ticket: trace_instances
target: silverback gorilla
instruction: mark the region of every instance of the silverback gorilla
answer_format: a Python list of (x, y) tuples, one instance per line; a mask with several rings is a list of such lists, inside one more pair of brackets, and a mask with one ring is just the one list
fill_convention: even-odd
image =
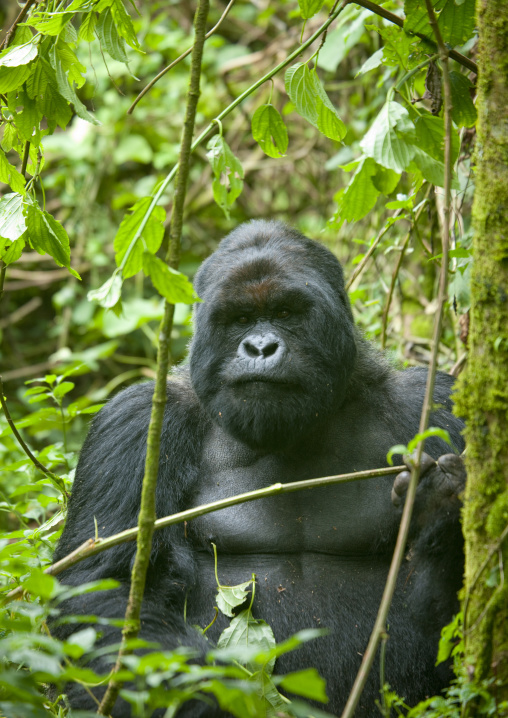
[[(203, 301), (195, 307), (195, 332), (190, 351), (190, 366), (178, 370), (168, 382), (157, 493), (158, 517), (278, 482), (286, 482), (386, 466), (386, 454), (394, 444), (407, 444), (417, 432), (427, 373), (423, 368), (395, 371), (356, 331), (339, 261), (323, 246), (279, 222), (253, 221), (236, 228), (203, 264), (196, 278), (196, 290)], [(142, 614), (141, 636), (168, 649), (184, 644), (202, 651), (206, 642), (192, 626), (210, 624), (216, 590), (212, 541), (217, 546), (221, 584), (236, 585), (257, 574), (254, 614), (270, 623), (278, 642), (307, 627), (326, 627), (330, 633), (279, 659), (277, 674), (314, 666), (327, 679), (328, 711), (338, 713), (344, 705), (372, 630), (393, 549), (401, 511), (391, 501), (393, 476), (267, 498), (214, 513), (156, 532)], [(390, 614), (385, 678), (410, 704), (441, 690), (448, 677), (445, 670), (434, 667), (440, 629), (452, 616), (462, 578), (462, 548), (457, 491), (445, 491), (431, 473), (419, 485), (410, 550), (402, 569)], [(131, 386), (111, 400), (96, 417), (81, 452), (66, 526), (55, 557), (61, 558), (94, 534), (94, 516), (102, 537), (137, 524), (153, 385)], [(66, 613), (123, 617), (135, 545), (129, 542), (69, 568), (62, 577), (70, 585), (112, 576), (122, 585), (113, 591), (83, 595), (67, 602)], [(462, 422), (451, 414), (452, 377), (438, 373), (430, 424), (447, 429), (457, 452), (463, 449)], [(363, 717), (378, 716), (379, 676), (374, 670), (355, 715)], [(178, 716), (223, 715), (198, 701), (183, 706)], [(73, 706), (93, 709), (92, 699), (75, 685), (68, 693)], [(430, 437), (425, 450), (435, 459), (450, 450), (446, 442)], [(206, 635), (214, 642), (228, 622), (222, 616)], [(102, 643), (118, 641), (119, 629), (105, 626)], [(112, 716), (131, 716), (129, 705), (119, 700)], [(62, 638), (77, 629), (66, 625), (55, 630)], [(399, 503), (404, 481), (394, 486), (395, 503)], [(93, 667), (107, 672), (109, 664), (98, 658)]]

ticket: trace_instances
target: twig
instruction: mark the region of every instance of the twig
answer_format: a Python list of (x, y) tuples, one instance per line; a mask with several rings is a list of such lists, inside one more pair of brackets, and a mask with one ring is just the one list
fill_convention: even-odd
[[(103, 715), (110, 715), (124, 681), (117, 677), (122, 667), (124, 657), (133, 651), (127, 644), (132, 639), (137, 637), (140, 627), (140, 616), (150, 558), (156, 513), (156, 489), (159, 464), (160, 444), (167, 393), (167, 375), (169, 367), (169, 352), (174, 310), (174, 305), (165, 300), (164, 317), (160, 325), (156, 380), (147, 439), (147, 450), (138, 523), (137, 549), (132, 574), (121, 644), (111, 678), (97, 712)], [(179, 159), (179, 169), (176, 181), (170, 229), (170, 243), (166, 258), (171, 267), (177, 268), (179, 263), (184, 204), (189, 172), (191, 149), (197, 105), (200, 93), (200, 82), (209, 0), (199, 0), (194, 18), (195, 42), (192, 51), (189, 85), (186, 110)]]
[(21, 10), (14, 22), (7, 32), (5, 37), (0, 46), (0, 51), (8, 46), (11, 38), (15, 31), (17, 26), (23, 21), (28, 13), (28, 11), (38, 0), (27, 0), (24, 6)]
[[(438, 27), (431, 0), (425, 0), (429, 17), (437, 42), (443, 67), (444, 96), (445, 146), (444, 158), (445, 162), (445, 177), (444, 222), (442, 244), (443, 251), (438, 296), (438, 306), (433, 336), (433, 343), (425, 393), (420, 420), (419, 434), (426, 430), (431, 412), (437, 363), (437, 356), (443, 321), (443, 312), (447, 297), (448, 262), (451, 173), (451, 92), (448, 68), (448, 54)], [(420, 463), (424, 442), (420, 442), (416, 451), (405, 503), (393, 556), (375, 624), (357, 676), (341, 718), (352, 718), (361, 696), (374, 661), (381, 638), (386, 631), (386, 620), (396, 586), (398, 574), (406, 548), (409, 529), (420, 471)]]
[[(168, 72), (172, 69), (184, 59), (192, 52), (193, 46), (192, 46), (183, 53), (166, 67), (154, 78), (147, 85), (139, 94), (128, 109), (127, 114), (132, 114), (132, 113), (136, 106), (145, 94)], [(226, 17), (235, 1), (236, 0), (230, 0), (219, 20), (216, 24), (205, 36), (205, 40), (215, 33)]]
[(26, 455), (37, 469), (43, 473), (54, 482), (62, 493), (68, 498), (68, 494), (62, 479), (48, 469), (34, 456), (17, 429), (11, 417), (4, 397), (2, 377), (0, 375), (0, 402), (7, 421), (18, 443)]
[[(403, 28), (404, 24), (404, 20), (398, 16), (382, 7), (369, 0), (348, 0), (348, 4), (356, 4), (370, 11)], [(449, 50), (449, 56), (460, 64), (476, 74), (478, 74), (478, 68), (475, 62), (455, 50)], [(435, 45), (440, 45), (431, 38), (422, 33), (416, 32), (409, 32), (408, 35), (414, 35)]]
[(0, 320), (0, 330), (8, 326), (12, 326), (23, 319), (42, 305), (42, 299), (39, 297), (34, 297), (26, 303), (14, 311), (5, 318)]
[(24, 178), (26, 179), (26, 170), (28, 162), (29, 157), (30, 143), (29, 141), (26, 141), (23, 154), (21, 170), (20, 171)]
[[(343, 10), (345, 6), (341, 6), (336, 12), (330, 15), (320, 28), (295, 50), (283, 61), (248, 88), (240, 95), (213, 120), (201, 133), (191, 145), (191, 152), (193, 152), (208, 136), (217, 126), (217, 123), (221, 121), (258, 88), (263, 84), (288, 65), (318, 38), (340, 14)], [(174, 178), (178, 170), (178, 162), (166, 176), (155, 193), (149, 206), (141, 222), (132, 238), (126, 253), (130, 253), (131, 249), (141, 236), (154, 209), (170, 183)]]
[[(339, 475), (330, 476), (286, 483), (277, 483), (265, 488), (241, 494), (190, 509), (156, 520), (154, 524), (154, 530), (185, 522), (203, 515), (236, 505), (275, 495), (290, 493), (326, 486), (392, 475), (407, 470), (407, 466), (401, 466), (386, 467)], [(135, 540), (138, 534), (139, 527), (137, 526), (106, 538), (89, 539), (69, 554), (45, 569), (44, 573), (51, 575), (57, 575), (68, 568), (91, 556), (95, 555), (120, 544)], [(23, 591), (22, 587), (18, 587), (7, 594), (6, 598), (17, 598)]]

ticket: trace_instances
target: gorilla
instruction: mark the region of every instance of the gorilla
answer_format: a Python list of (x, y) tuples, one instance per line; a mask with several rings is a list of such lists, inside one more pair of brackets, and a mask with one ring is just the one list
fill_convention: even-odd
[[(195, 306), (195, 329), (188, 366), (178, 369), (168, 380), (157, 490), (158, 517), (279, 482), (283, 483), (386, 466), (387, 451), (396, 444), (406, 444), (417, 434), (427, 374), (423, 367), (396, 371), (356, 330), (340, 263), (327, 248), (279, 222), (254, 220), (232, 231), (200, 268), (194, 285), (202, 301)], [(303, 628), (324, 627), (329, 633), (278, 659), (277, 674), (315, 666), (326, 680), (331, 713), (343, 709), (373, 627), (394, 547), (408, 475), (399, 476), (392, 490), (394, 475), (266, 498), (226, 509), (155, 532), (142, 613), (141, 636), (169, 650), (183, 644), (203, 652), (209, 644), (193, 626), (205, 627), (213, 620), (216, 585), (212, 544), (216, 544), (221, 585), (236, 585), (257, 574), (253, 615), (270, 623), (278, 643)], [(440, 630), (456, 611), (463, 564), (459, 493), (461, 481), (445, 481), (434, 460), (425, 459), (430, 468), (419, 485), (410, 542), (389, 616), (384, 678), (410, 704), (440, 691), (449, 678), (447, 667), (434, 667)], [(79, 458), (67, 522), (54, 559), (59, 560), (95, 533), (94, 517), (101, 537), (137, 524), (153, 385), (147, 383), (127, 388), (107, 403), (94, 420)], [(118, 589), (72, 597), (65, 606), (66, 613), (121, 618), (125, 610), (135, 545), (129, 542), (87, 559), (62, 573), (64, 582), (73, 585), (108, 577), (120, 582)], [(452, 377), (438, 372), (430, 425), (448, 430), (456, 453), (463, 450), (462, 422), (452, 414)], [(373, 670), (355, 716), (378, 716), (379, 671)], [(220, 716), (224, 713), (196, 701), (183, 706), (178, 716)], [(93, 709), (92, 698), (75, 685), (68, 690), (72, 706)], [(451, 449), (442, 439), (427, 438), (424, 451), (435, 460)], [(229, 620), (220, 615), (206, 635), (215, 642)], [(105, 645), (119, 640), (119, 628), (105, 626), (101, 641)], [(131, 715), (128, 703), (118, 701), (112, 716), (123, 718)], [(64, 639), (77, 627), (62, 624), (54, 631)], [(106, 673), (110, 664), (98, 657), (93, 667)]]

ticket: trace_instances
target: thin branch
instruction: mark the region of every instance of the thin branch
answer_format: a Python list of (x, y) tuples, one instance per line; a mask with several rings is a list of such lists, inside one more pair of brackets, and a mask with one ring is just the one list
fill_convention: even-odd
[[(200, 145), (217, 126), (217, 123), (221, 121), (258, 88), (289, 64), (318, 38), (340, 14), (346, 5), (342, 5), (335, 13), (331, 13), (322, 26), (283, 61), (248, 88), (217, 116), (201, 133), (191, 145), (191, 153)], [(179, 165), (177, 163), (163, 180), (153, 198), (140, 224), (132, 238), (124, 258), (130, 253), (131, 249), (141, 236), (153, 211), (166, 189), (177, 173)]]
[(2, 300), (4, 292), (4, 288), (5, 278), (7, 266), (1, 259), (0, 261), (0, 301)]
[[(438, 296), (438, 306), (434, 328), (432, 351), (420, 421), (419, 433), (423, 433), (427, 428), (432, 408), (434, 388), (437, 365), (437, 356), (442, 327), (444, 309), (447, 298), (449, 236), (450, 232), (449, 221), (450, 216), (451, 186), (451, 91), (448, 68), (448, 52), (444, 44), (438, 27), (431, 0), (425, 0), (430, 21), (439, 49), (443, 69), (444, 99), (445, 149), (444, 155), (445, 165), (445, 177), (444, 220), (442, 246), (442, 260)], [(398, 574), (406, 549), (410, 523), (420, 471), (420, 463), (424, 442), (420, 442), (416, 451), (405, 503), (393, 556), (375, 624), (357, 676), (341, 718), (352, 718), (361, 696), (371, 669), (382, 637), (386, 632), (386, 624), (388, 613), (396, 586)]]
[[(165, 405), (167, 400), (167, 375), (169, 367), (169, 352), (174, 310), (174, 305), (165, 301), (164, 317), (160, 325), (157, 370), (147, 441), (147, 450), (138, 521), (137, 549), (133, 567), (121, 643), (114, 669), (106, 691), (97, 712), (103, 715), (110, 715), (124, 681), (117, 677), (123, 663), (123, 658), (133, 652), (127, 645), (130, 640), (137, 637), (140, 627), (140, 616), (151, 552), (156, 512), (156, 491), (159, 463), (160, 445)], [(179, 263), (184, 204), (189, 172), (192, 139), (199, 96), (203, 53), (209, 4), (209, 0), (199, 0), (194, 18), (195, 38), (192, 54), (186, 111), (179, 157), (179, 171), (176, 179), (172, 214), (170, 226), (170, 244), (166, 258), (171, 267), (177, 268)]]
[[(132, 114), (132, 113), (136, 106), (145, 94), (168, 72), (172, 69), (190, 54), (194, 46), (192, 46), (183, 53), (166, 67), (154, 78), (148, 84), (139, 94), (128, 109), (127, 114)], [(228, 14), (235, 0), (230, 0), (218, 22), (216, 24), (205, 36), (205, 40), (215, 33), (222, 23)]]
[[(230, 497), (206, 504), (158, 519), (154, 524), (154, 530), (185, 522), (203, 515), (236, 505), (275, 495), (290, 493), (326, 486), (392, 475), (407, 470), (405, 465), (375, 469), (292, 482), (282, 484), (278, 483), (264, 488)], [(44, 573), (51, 575), (57, 575), (68, 568), (90, 557), (116, 546), (136, 539), (139, 530), (138, 525), (106, 538), (89, 539), (69, 554), (45, 569)], [(19, 597), (23, 591), (22, 587), (18, 587), (7, 594), (5, 598), (12, 599)]]
[(10, 40), (16, 29), (19, 24), (24, 21), (25, 17), (26, 17), (31, 6), (35, 4), (38, 0), (27, 0), (24, 6), (21, 10), (14, 22), (7, 32), (5, 37), (0, 46), (0, 51), (8, 47)]
[[(404, 20), (395, 14), (369, 0), (348, 0), (348, 4), (356, 4), (367, 9), (402, 28), (404, 25)], [(449, 56), (460, 64), (476, 74), (478, 74), (478, 68), (476, 63), (467, 57), (454, 50), (449, 50)], [(422, 33), (416, 32), (409, 32), (408, 35), (414, 35), (435, 45), (439, 45), (436, 41)]]
[(413, 231), (426, 204), (428, 192), (417, 211), (412, 224), (405, 237), (402, 243), (396, 265), (393, 272), (391, 282), (386, 301), (382, 319), (381, 340), (381, 345), (383, 349), (385, 348), (387, 327), (389, 311), (395, 285), (406, 250)]
[(4, 397), (2, 377), (0, 375), (0, 402), (7, 421), (18, 443), (26, 455), (36, 468), (49, 478), (55, 483), (60, 491), (68, 498), (68, 494), (61, 478), (48, 469), (34, 456), (29, 448), (22, 438), (11, 417)]
[[(379, 233), (360, 263), (356, 268), (346, 284), (346, 291), (350, 288), (359, 275), (362, 273), (375, 250), (384, 236), (394, 224), (392, 223), (387, 223)], [(398, 208), (392, 218), (395, 218), (400, 215), (402, 210)]]

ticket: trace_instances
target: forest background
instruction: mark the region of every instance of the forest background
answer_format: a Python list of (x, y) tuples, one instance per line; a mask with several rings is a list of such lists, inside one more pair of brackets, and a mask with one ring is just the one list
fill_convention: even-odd
[[(466, 0), (395, 0), (378, 5), (303, 1), (211, 3), (207, 28), (218, 26), (205, 43), (193, 149), (180, 231), (171, 231), (174, 168), (179, 160), (191, 55), (177, 61), (192, 45), (195, 3), (124, 3), (119, 0), (49, 1), (1, 8), (6, 32), (0, 60), (0, 96), (2, 106), (0, 232), (0, 355), (5, 412), (0, 415), (1, 514), (0, 561), (5, 593), (20, 586), (29, 600), (10, 604), (2, 619), (1, 711), (10, 716), (66, 715), (65, 705), (50, 704), (38, 687), (43, 683), (94, 680), (76, 661), (93, 650), (96, 629), (92, 627), (64, 646), (44, 632), (49, 611), (64, 597), (55, 577), (44, 573), (61, 529), (78, 454), (91, 415), (113, 394), (132, 382), (155, 378), (163, 304), (177, 302), (171, 334), (171, 361), (182, 361), (192, 330), (192, 288), (187, 280), (230, 229), (249, 218), (278, 218), (326, 244), (344, 263), (356, 320), (367, 336), (386, 348), (399, 365), (432, 364), (457, 375), (467, 366), (458, 403), (469, 420), (469, 489), (476, 498), (466, 522), (467, 563), (465, 600), (474, 630), (463, 643), (460, 617), (449, 630), (442, 649), (457, 656), (458, 681), (447, 698), (419, 708), (417, 715), (502, 715), (506, 707), (506, 583), (504, 568), (508, 516), (506, 447), (508, 319), (505, 305), (507, 173), (508, 15), (502, 2)], [(153, 653), (152, 664), (127, 655), (125, 664), (141, 688), (137, 694), (123, 690), (139, 716), (159, 699), (158, 686), (171, 671), (169, 658)], [(223, 674), (211, 690), (236, 716), (255, 715), (259, 707), (248, 685), (238, 697)], [(408, 711), (386, 688), (380, 709), (386, 716)], [(323, 696), (318, 678), (300, 679), (301, 694), (309, 699)], [(478, 131), (482, 139), (475, 177), (472, 156)], [(185, 685), (167, 708), (173, 710), (189, 695)], [(205, 690), (207, 675), (195, 675), (191, 690)], [(167, 66), (176, 63), (140, 98), (139, 93)], [(158, 665), (159, 684), (149, 683), (145, 672)], [(171, 256), (170, 239), (181, 235), (181, 248)], [(282, 710), (277, 697), (264, 696), (273, 710)], [(476, 183), (475, 242), (471, 216)], [(476, 60), (486, 78), (478, 86)]]

